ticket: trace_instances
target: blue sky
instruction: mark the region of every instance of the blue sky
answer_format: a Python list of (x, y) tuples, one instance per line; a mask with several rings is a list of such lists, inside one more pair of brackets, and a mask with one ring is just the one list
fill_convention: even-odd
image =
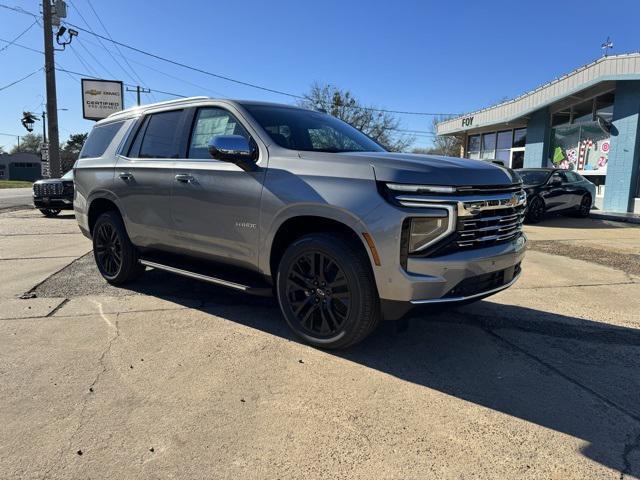
[[(180, 1), (68, 0), (68, 21), (102, 34), (106, 33), (91, 9), (92, 5), (114, 39), (180, 62), (248, 82), (303, 95), (314, 80), (349, 89), (365, 103), (396, 110), (457, 113), (477, 109), (521, 93), (600, 56), (600, 44), (610, 35), (615, 45), (613, 54), (640, 50), (640, 1), (626, 0), (611, 2), (579, 1), (494, 1), (472, 2), (325, 0), (320, 2), (263, 0), (209, 1), (204, 0)], [(121, 47), (123, 54), (148, 87), (181, 94), (246, 98), (292, 103), (290, 98), (230, 83), (149, 58)], [(115, 48), (107, 42), (111, 55), (91, 35), (81, 32), (69, 50), (55, 53), (58, 64), (66, 69), (135, 83), (117, 64), (129, 69)], [(19, 83), (0, 92), (0, 133), (26, 134), (19, 121), (23, 110), (43, 111), (44, 79), (42, 71)], [(60, 135), (63, 140), (71, 133), (88, 131), (94, 123), (82, 119), (79, 78), (58, 71), (57, 80), (60, 115)], [(14, 45), (0, 51), (0, 88), (42, 67), (42, 55)], [(12, 40), (33, 23), (33, 17), (0, 8), (0, 39)], [(35, 24), (17, 43), (42, 51), (42, 28)], [(401, 116), (403, 129), (430, 130), (431, 117)], [(39, 1), (0, 0), (0, 4), (39, 13)], [(159, 93), (143, 96), (143, 103), (173, 98)], [(16, 139), (0, 134), (0, 144), (10, 148)], [(432, 141), (426, 136), (417, 139), (416, 146), (426, 146)], [(134, 94), (126, 94), (126, 106), (134, 105)], [(0, 40), (0, 50), (8, 44)]]

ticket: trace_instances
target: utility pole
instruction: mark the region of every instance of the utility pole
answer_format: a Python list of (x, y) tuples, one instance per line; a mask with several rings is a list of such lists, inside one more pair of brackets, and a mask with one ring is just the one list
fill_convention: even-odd
[(49, 155), (50, 169), (52, 178), (56, 178), (61, 175), (60, 162), (57, 104), (53, 39), (52, 24), (52, 9), (51, 0), (42, 0), (43, 12), (44, 34), (45, 69), (47, 102), (46, 107), (48, 120), (49, 144)]
[(140, 94), (143, 93), (150, 93), (151, 89), (146, 89), (138, 85), (137, 85), (135, 89), (131, 89), (127, 86), (126, 91), (132, 92), (136, 92), (137, 94), (137, 105), (140, 106), (141, 104), (141, 98)]

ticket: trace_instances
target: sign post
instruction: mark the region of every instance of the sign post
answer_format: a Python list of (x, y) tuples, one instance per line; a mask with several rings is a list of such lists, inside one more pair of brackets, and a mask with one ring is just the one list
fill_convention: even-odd
[(83, 111), (83, 118), (91, 120), (101, 120), (116, 112), (120, 111), (124, 109), (124, 100), (123, 81), (105, 80), (81, 79)]
[(45, 142), (40, 144), (41, 160), (41, 176), (44, 178), (50, 178), (51, 172), (50, 168), (49, 155), (49, 144)]

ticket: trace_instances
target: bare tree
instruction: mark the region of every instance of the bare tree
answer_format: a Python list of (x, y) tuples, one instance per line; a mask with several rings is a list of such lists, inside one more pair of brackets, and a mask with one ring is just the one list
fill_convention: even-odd
[[(425, 153), (456, 157), (460, 157), (461, 149), (464, 145), (464, 136), (460, 135), (450, 135), (452, 136), (437, 135), (437, 124), (452, 117), (434, 117), (432, 121), (431, 132), (434, 134), (433, 147), (428, 149)], [(414, 152), (415, 153), (423, 153), (421, 152)]]
[(353, 126), (364, 133), (390, 151), (405, 151), (415, 142), (415, 136), (404, 134), (400, 131), (401, 121), (390, 113), (376, 111), (374, 107), (362, 105), (349, 90), (342, 90), (330, 85), (314, 83), (304, 100), (299, 101), (298, 104), (306, 108), (323, 110)]

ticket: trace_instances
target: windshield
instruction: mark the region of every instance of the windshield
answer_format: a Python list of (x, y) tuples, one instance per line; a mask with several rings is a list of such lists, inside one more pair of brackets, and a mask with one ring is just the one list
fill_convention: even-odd
[(525, 185), (537, 185), (542, 184), (546, 182), (549, 176), (550, 172), (545, 170), (516, 170), (519, 175), (522, 179)]
[(73, 180), (73, 170), (70, 170), (64, 174), (61, 178), (61, 180)]
[(381, 146), (361, 132), (348, 124), (336, 118), (326, 114), (302, 109), (261, 105), (245, 105), (245, 107), (266, 131), (274, 142), (283, 148), (306, 151), (331, 152), (381, 152), (385, 151)]

